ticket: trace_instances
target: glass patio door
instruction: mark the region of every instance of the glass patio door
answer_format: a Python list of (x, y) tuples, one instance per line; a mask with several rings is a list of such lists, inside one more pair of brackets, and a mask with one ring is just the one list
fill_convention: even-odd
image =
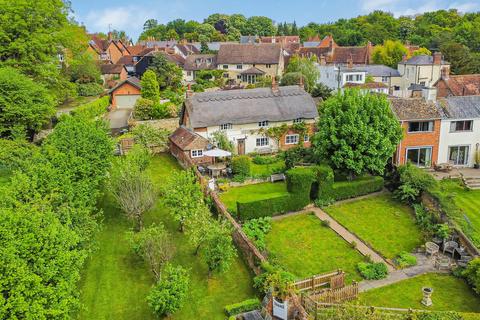
[(406, 153), (407, 161), (408, 161), (417, 166), (422, 167), (430, 167), (431, 165), (432, 151), (432, 147), (424, 147), (422, 148), (411, 148), (407, 149), (407, 155)]
[(455, 165), (466, 165), (468, 164), (468, 160), (469, 146), (453, 146), (449, 147), (449, 153), (448, 157), (449, 161)]

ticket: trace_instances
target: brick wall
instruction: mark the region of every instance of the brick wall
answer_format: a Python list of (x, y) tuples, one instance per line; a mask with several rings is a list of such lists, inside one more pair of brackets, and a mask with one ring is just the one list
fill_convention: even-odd
[(423, 147), (432, 146), (432, 164), (437, 163), (440, 135), (440, 130), (441, 120), (434, 120), (434, 130), (431, 132), (424, 132), (408, 133), (408, 121), (402, 122), (402, 127), (404, 131), (404, 137), (401, 142), (397, 151), (396, 156), (396, 162), (399, 166), (406, 163), (406, 152), (407, 148), (416, 147)]
[[(294, 147), (298, 145), (299, 144), (287, 144), (285, 143), (285, 139), (286, 135), (295, 134), (299, 134), (292, 129), (289, 129), (287, 133), (283, 135), (279, 142), (279, 149), (284, 151)], [(314, 135), (315, 124), (313, 123), (311, 124), (307, 124), (307, 131), (310, 138), (308, 142), (304, 142), (304, 147), (311, 147), (311, 140), (313, 133)]]

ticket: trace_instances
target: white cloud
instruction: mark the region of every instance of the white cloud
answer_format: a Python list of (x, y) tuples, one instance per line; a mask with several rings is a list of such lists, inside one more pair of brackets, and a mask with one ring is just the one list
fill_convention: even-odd
[(456, 3), (452, 3), (448, 8), (449, 9), (456, 9), (460, 12), (470, 12), (478, 10), (480, 10), (480, 3), (476, 2), (470, 2), (462, 3), (454, 2)]
[(140, 10), (135, 7), (114, 7), (105, 9), (98, 11), (91, 11), (87, 14), (85, 23), (89, 27), (96, 30), (107, 31), (110, 29), (127, 30), (137, 29), (143, 25), (143, 22), (154, 15), (154, 13)]
[(419, 13), (434, 11), (442, 9), (456, 9), (462, 12), (469, 12), (477, 10), (480, 10), (480, 3), (476, 2), (465, 2), (461, 1), (457, 2), (449, 3), (451, 1), (441, 0), (430, 0), (418, 2), (414, 0), (409, 1), (405, 0), (362, 0), (361, 4), (361, 8), (365, 13), (375, 10), (382, 10), (394, 13), (395, 16), (410, 15), (421, 14)]
[(362, 0), (361, 3), (361, 7), (364, 12), (370, 12), (374, 10), (388, 10), (388, 8), (394, 6), (402, 0)]

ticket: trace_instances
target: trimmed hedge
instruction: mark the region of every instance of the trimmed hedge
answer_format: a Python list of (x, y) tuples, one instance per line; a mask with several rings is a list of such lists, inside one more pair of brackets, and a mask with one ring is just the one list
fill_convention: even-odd
[(241, 176), (246, 177), (250, 176), (251, 170), (251, 160), (248, 156), (244, 155), (232, 158), (232, 169), (234, 174), (237, 175)]
[(315, 180), (315, 171), (311, 168), (293, 168), (286, 172), (288, 195), (280, 196), (249, 202), (237, 202), (237, 218), (243, 221), (263, 217), (273, 216), (287, 212), (300, 210), (310, 202), (310, 189), (312, 184)]
[(104, 114), (107, 112), (107, 109), (110, 104), (110, 96), (105, 96), (95, 100), (86, 104), (80, 106), (70, 112), (75, 116), (79, 116), (91, 119), (95, 118)]
[(251, 298), (253, 299), (248, 299), (238, 303), (228, 305), (223, 308), (228, 317), (234, 316), (238, 314), (258, 309), (262, 306), (258, 298)]
[(382, 190), (384, 183), (384, 179), (379, 176), (374, 176), (370, 177), (366, 177), (351, 181), (345, 181), (333, 183), (331, 191), (323, 191), (329, 198), (337, 201), (345, 199), (352, 198), (368, 194), (378, 191)]

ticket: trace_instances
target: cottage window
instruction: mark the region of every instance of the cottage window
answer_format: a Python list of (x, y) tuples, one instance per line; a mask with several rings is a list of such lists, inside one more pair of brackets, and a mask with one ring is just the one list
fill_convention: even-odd
[(432, 132), (434, 129), (434, 122), (432, 121), (419, 121), (417, 122), (409, 122), (408, 132)]
[(471, 120), (465, 120), (461, 121), (452, 121), (450, 125), (450, 132), (457, 132), (468, 131), (472, 131), (473, 127), (473, 121)]
[(354, 81), (359, 82), (363, 80), (363, 75), (357, 74), (347, 74), (346, 76), (346, 80), (347, 82), (351, 82)]
[(269, 144), (269, 138), (267, 137), (259, 137), (261, 138), (256, 138), (256, 146), (259, 147), (268, 146)]
[(197, 150), (191, 150), (191, 157), (194, 158), (202, 157), (203, 155), (203, 150), (199, 149), (195, 149)]
[(237, 64), (236, 68), (240, 70), (242, 69), (242, 65), (241, 64)]
[(271, 64), (266, 64), (266, 68), (271, 68)]
[(468, 163), (469, 151), (469, 146), (452, 146), (448, 148), (448, 156), (449, 162), (451, 162), (455, 165), (467, 165)]
[(432, 147), (421, 147), (417, 148), (408, 148), (406, 152), (406, 159), (413, 164), (420, 167), (429, 167), (431, 164), (432, 151)]
[(192, 72), (191, 71), (187, 71), (187, 76), (191, 76), (192, 74)]
[(299, 135), (297, 134), (293, 134), (289, 135), (286, 135), (285, 140), (285, 144), (298, 144), (299, 140)]
[(224, 73), (223, 76), (225, 78), (229, 78), (229, 74), (228, 73)]
[(388, 82), (388, 78), (390, 77), (386, 76), (382, 76), (382, 82)]
[(263, 121), (260, 121), (258, 124), (259, 127), (268, 127), (269, 123), (269, 121), (267, 120)]
[(309, 138), (310, 138), (308, 134), (307, 134), (305, 135), (304, 136), (304, 142), (309, 142)]
[(400, 86), (394, 86), (394, 90), (397, 91), (401, 90), (400, 89)]
[(293, 120), (293, 123), (299, 123), (303, 122), (303, 118), (297, 118)]
[(220, 126), (220, 130), (227, 130), (232, 129), (232, 125), (231, 123), (227, 123), (225, 124), (221, 124)]
[(240, 80), (242, 79), (242, 75), (237, 75), (237, 79)]
[(223, 65), (223, 69), (228, 69), (228, 65)]

